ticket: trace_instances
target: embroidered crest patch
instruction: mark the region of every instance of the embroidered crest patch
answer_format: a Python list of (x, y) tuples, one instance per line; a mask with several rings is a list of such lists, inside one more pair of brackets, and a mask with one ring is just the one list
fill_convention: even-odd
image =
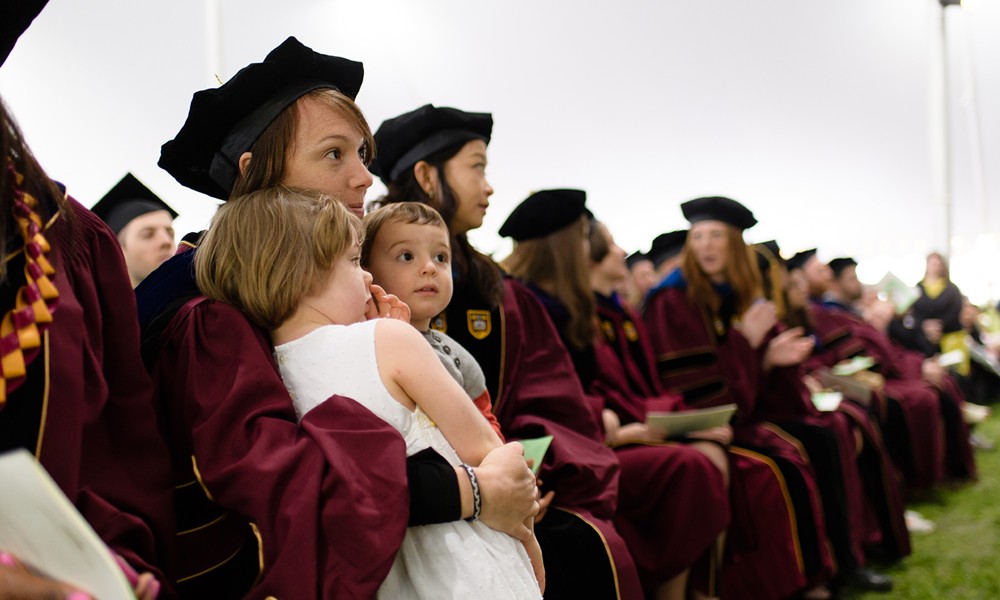
[(445, 313), (441, 313), (430, 321), (430, 328), (434, 330), (438, 331), (442, 333), (447, 333), (447, 316)]
[(623, 324), (623, 329), (625, 334), (628, 341), (633, 342), (637, 341), (639, 337), (635, 324), (631, 320), (626, 320)]
[(478, 310), (467, 310), (467, 322), (469, 333), (476, 339), (481, 340), (489, 336), (492, 330), (491, 315), (490, 311)]
[(616, 338), (614, 328), (612, 323), (608, 321), (602, 320), (600, 324), (604, 337), (607, 342), (614, 342)]

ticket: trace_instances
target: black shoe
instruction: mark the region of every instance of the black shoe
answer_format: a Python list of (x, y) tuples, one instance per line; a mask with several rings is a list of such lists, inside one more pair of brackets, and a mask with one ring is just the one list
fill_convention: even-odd
[(848, 584), (852, 587), (867, 591), (880, 592), (886, 592), (891, 591), (893, 587), (893, 583), (890, 577), (880, 574), (873, 570), (868, 568), (858, 568), (851, 573), (848, 578)]

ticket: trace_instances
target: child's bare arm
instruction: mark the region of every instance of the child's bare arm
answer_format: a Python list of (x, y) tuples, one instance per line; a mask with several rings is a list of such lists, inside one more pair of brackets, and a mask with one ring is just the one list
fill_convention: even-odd
[(502, 445), (500, 439), (460, 386), (445, 369), (431, 347), (415, 328), (401, 321), (385, 319), (377, 323), (375, 338), (376, 355), (380, 374), (391, 394), (406, 405), (408, 400), (419, 406), (435, 423), (463, 461), (476, 466), (489, 451)]

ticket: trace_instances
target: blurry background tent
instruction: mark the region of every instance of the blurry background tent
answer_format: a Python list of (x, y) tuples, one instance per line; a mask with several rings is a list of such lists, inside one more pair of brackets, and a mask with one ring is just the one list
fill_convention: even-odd
[[(495, 124), (488, 175), (496, 191), (484, 227), (470, 236), (480, 249), (504, 255), (508, 247), (495, 232), (512, 208), (536, 189), (563, 187), (585, 188), (589, 205), (628, 251), (647, 248), (654, 235), (684, 226), (678, 203), (698, 196), (724, 194), (750, 206), (762, 223), (748, 232), (749, 241), (776, 239), (788, 251), (819, 246), (822, 260), (847, 254), (858, 259), (861, 279), (872, 284), (890, 270), (910, 285), (919, 279), (927, 252), (946, 249), (944, 135), (950, 139), (953, 212), (952, 277), (977, 302), (1000, 298), (1000, 68), (1000, 1), (981, 0), (977, 10), (947, 8), (948, 121), (944, 121), (941, 0), (754, 0), (582, 3), (569, 0), (487, 2), (387, 0), (189, 0), (162, 2), (53, 0), (11, 54), (0, 80), (0, 88), (44, 165), (88, 206), (122, 173), (129, 170), (156, 189), (183, 215), (175, 224), (180, 233), (205, 227), (215, 204), (183, 188), (155, 166), (160, 146), (180, 129), (193, 91), (218, 84), (292, 34), (316, 50), (364, 61), (367, 76), (358, 100), (373, 125), (428, 102), (493, 113)], [(369, 197), (382, 192), (377, 182)]]

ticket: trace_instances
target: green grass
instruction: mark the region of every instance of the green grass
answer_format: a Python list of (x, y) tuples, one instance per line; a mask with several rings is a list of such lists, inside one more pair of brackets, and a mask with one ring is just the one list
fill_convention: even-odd
[(995, 414), (977, 427), (977, 433), (998, 443), (998, 450), (976, 452), (979, 481), (948, 489), (941, 489), (930, 495), (909, 503), (908, 508), (916, 510), (936, 524), (936, 530), (931, 533), (911, 535), (913, 554), (900, 563), (880, 570), (894, 578), (894, 591), (884, 594), (858, 593), (844, 597), (866, 600), (887, 599), (991, 599), (1000, 598), (1000, 491), (1000, 419), (998, 407), (994, 405)]

